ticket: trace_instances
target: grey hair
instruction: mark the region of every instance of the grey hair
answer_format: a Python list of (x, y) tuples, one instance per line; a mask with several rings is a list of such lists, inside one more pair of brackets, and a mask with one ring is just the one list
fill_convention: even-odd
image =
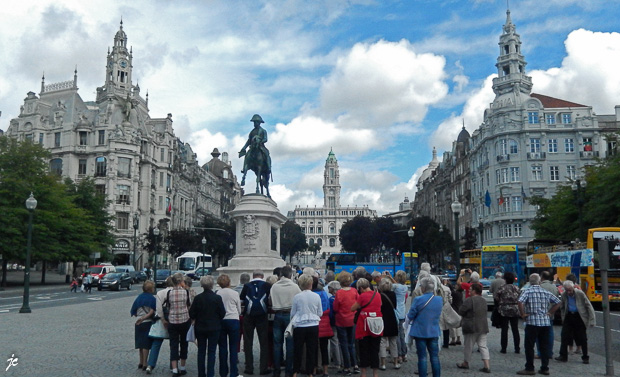
[(567, 289), (569, 288), (574, 289), (574, 282), (570, 280), (566, 280), (563, 282), (563, 286), (566, 290)]
[(534, 273), (529, 276), (529, 281), (530, 285), (540, 285), (541, 278), (539, 274), (535, 273)]
[(429, 263), (427, 262), (425, 262), (420, 265), (420, 269), (426, 271), (430, 273), (431, 269), (431, 267)]
[(255, 269), (253, 272), (253, 277), (260, 277), (264, 278), (264, 274), (263, 270), (259, 269)]
[(380, 282), (378, 286), (379, 290), (383, 292), (390, 291), (392, 290), (392, 284), (391, 280), (387, 279), (388, 278), (383, 278)]
[(503, 273), (501, 271), (497, 271), (495, 275), (496, 278), (501, 278), (503, 277)]
[(424, 293), (431, 292), (433, 291), (435, 287), (435, 283), (433, 279), (429, 276), (425, 277), (420, 280), (420, 287), (422, 292)]
[(424, 270), (421, 270), (418, 275), (418, 279), (420, 280), (426, 277), (429, 277), (430, 275), (430, 273)]
[(212, 290), (214, 285), (214, 280), (212, 276), (210, 275), (205, 275), (207, 276), (202, 276), (200, 279), (200, 284), (203, 289), (205, 289)]
[(334, 271), (329, 270), (325, 275), (325, 280), (327, 283), (331, 282), (335, 280), (335, 275)]
[(240, 282), (240, 284), (245, 284), (249, 282), (250, 280), (250, 274), (246, 272), (245, 272), (241, 274), (239, 278)]
[(178, 272), (172, 275), (172, 281), (174, 286), (175, 286), (179, 285), (183, 280), (184, 282), (184, 276), (182, 273)]
[(470, 278), (470, 283), (475, 283), (479, 282), (480, 279), (480, 275), (475, 271), (471, 273)]
[(361, 266), (357, 266), (353, 272), (353, 274), (354, 278), (358, 279), (365, 276), (367, 272), (365, 268)]
[(363, 289), (370, 288), (370, 283), (367, 279), (363, 278), (359, 278), (356, 284), (356, 287), (359, 291), (359, 289)]
[(191, 288), (192, 286), (193, 281), (192, 280), (190, 277), (185, 275), (184, 277), (184, 281), (187, 287)]
[(337, 291), (341, 289), (341, 284), (337, 281), (335, 280), (328, 283), (328, 287), (334, 290), (335, 291)]
[(314, 268), (310, 267), (305, 267), (302, 272), (304, 275), (315, 276), (315, 272)]

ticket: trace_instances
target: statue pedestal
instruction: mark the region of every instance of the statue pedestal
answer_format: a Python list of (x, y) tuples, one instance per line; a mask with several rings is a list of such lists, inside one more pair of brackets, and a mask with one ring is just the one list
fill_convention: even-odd
[(249, 194), (243, 196), (235, 209), (229, 212), (236, 224), (236, 254), (229, 262), (229, 266), (217, 268), (218, 274), (226, 274), (230, 276), (232, 288), (238, 284), (240, 273), (247, 272), (252, 276), (253, 269), (262, 269), (266, 276), (270, 275), (275, 267), (284, 267), (285, 263), (280, 254), (280, 228), (287, 218), (279, 212), (276, 204), (272, 199), (260, 194)]

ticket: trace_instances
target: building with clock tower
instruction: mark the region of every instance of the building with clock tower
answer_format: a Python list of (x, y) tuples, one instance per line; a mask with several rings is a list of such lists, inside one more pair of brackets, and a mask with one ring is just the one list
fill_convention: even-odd
[(306, 236), (306, 240), (309, 246), (317, 245), (321, 247), (320, 251), (328, 253), (341, 252), (341, 247), (339, 239), (339, 233), (342, 226), (345, 222), (357, 216), (376, 217), (377, 213), (366, 205), (341, 206), (340, 202), (341, 196), (340, 174), (339, 169), (338, 162), (333, 150), (330, 150), (325, 163), (324, 172), (324, 182), (323, 186), (324, 202), (323, 207), (305, 207), (297, 206), (294, 211), (289, 211), (287, 217), (299, 225)]

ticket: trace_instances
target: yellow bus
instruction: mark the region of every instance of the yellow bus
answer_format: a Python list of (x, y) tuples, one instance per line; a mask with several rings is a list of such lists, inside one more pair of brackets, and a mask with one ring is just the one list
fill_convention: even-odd
[(610, 250), (610, 254), (615, 256), (611, 258), (610, 269), (608, 273), (608, 280), (609, 298), (610, 302), (620, 302), (620, 261), (618, 258), (620, 251), (620, 227), (605, 227), (601, 228), (592, 228), (588, 230), (587, 244), (587, 248), (593, 251), (592, 266), (581, 267), (580, 280), (581, 287), (587, 295), (591, 302), (602, 302), (602, 288), (600, 276), (599, 264), (598, 241), (600, 240), (617, 241), (614, 251)]
[(469, 269), (473, 271), (476, 271), (480, 273), (481, 269), (481, 249), (471, 249), (469, 250), (462, 250), (460, 253), (460, 265), (461, 269)]

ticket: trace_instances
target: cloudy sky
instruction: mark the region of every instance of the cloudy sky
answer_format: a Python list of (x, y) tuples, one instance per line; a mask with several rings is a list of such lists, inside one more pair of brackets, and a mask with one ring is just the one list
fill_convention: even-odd
[[(11, 118), (16, 117), (28, 91), (38, 92), (43, 71), (48, 83), (71, 80), (77, 64), (80, 93), (84, 101), (94, 100), (96, 87), (104, 84), (106, 55), (121, 20), (133, 51), (133, 79), (149, 97), (150, 115), (158, 118), (172, 112), (176, 135), (193, 146), (201, 164), (207, 161), (213, 148), (229, 152), (238, 175), (241, 162), (236, 156), (253, 125), (248, 120), (257, 112), (266, 122), (274, 170), (272, 196), (283, 213), (297, 206), (322, 205), (323, 166), (331, 147), (340, 163), (343, 205), (367, 205), (383, 214), (396, 210), (406, 194), (413, 200), (417, 178), (430, 160), (433, 146), (441, 154), (450, 148), (463, 124), (472, 133), (480, 124), (484, 110), (493, 99), (491, 84), (499, 49), (497, 45), (506, 16), (506, 0), (335, 0), (109, 1), (27, 0), (4, 5), (0, 17), (0, 129), (6, 130)], [(611, 114), (620, 102), (620, 0), (511, 0), (510, 8), (534, 84), (534, 92), (593, 106), (597, 114)]]

